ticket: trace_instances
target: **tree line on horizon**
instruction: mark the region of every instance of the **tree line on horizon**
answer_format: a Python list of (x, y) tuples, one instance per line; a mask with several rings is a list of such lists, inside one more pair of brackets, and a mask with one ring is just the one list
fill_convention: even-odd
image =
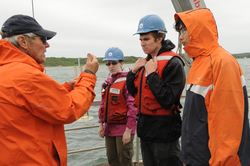
[[(63, 66), (78, 66), (78, 58), (71, 58), (59, 57), (61, 58), (55, 57), (47, 57), (46, 60), (47, 61), (43, 63), (45, 67)], [(138, 58), (142, 58), (141, 57), (129, 56), (125, 56), (124, 59), (124, 63), (127, 64), (135, 63)], [(232, 54), (236, 59), (239, 58), (250, 58), (250, 52), (248, 53)], [(80, 58), (80, 65), (84, 66), (86, 64), (87, 58)], [(106, 63), (102, 61), (103, 59), (103, 58), (97, 57), (99, 64), (104, 64)], [(185, 54), (181, 55), (182, 56)]]

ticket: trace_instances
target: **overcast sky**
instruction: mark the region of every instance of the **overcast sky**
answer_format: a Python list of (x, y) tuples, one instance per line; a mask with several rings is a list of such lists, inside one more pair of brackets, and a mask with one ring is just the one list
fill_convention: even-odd
[[(35, 18), (44, 29), (51, 30), (57, 32), (56, 36), (48, 42), (50, 46), (47, 50), (46, 57), (56, 57), (77, 58), (75, 57), (85, 58), (88, 53), (92, 53), (98, 57), (104, 57), (106, 50), (110, 47), (119, 47), (123, 52), (125, 56), (135, 56), (146, 57), (141, 48), (138, 35), (132, 36), (136, 31), (140, 19), (146, 15), (151, 14), (155, 14), (161, 17), (164, 21), (168, 32), (167, 36), (177, 47), (178, 39), (178, 34), (173, 28), (175, 10), (171, 0), (33, 0)], [(219, 42), (222, 47), (232, 54), (239, 53), (250, 52), (250, 0), (205, 0), (206, 6), (213, 12), (217, 25), (219, 33)], [(1, 0), (0, 21), (0, 26), (11, 16), (17, 14), (23, 14), (32, 16), (32, 0), (9, 0), (5, 1)]]

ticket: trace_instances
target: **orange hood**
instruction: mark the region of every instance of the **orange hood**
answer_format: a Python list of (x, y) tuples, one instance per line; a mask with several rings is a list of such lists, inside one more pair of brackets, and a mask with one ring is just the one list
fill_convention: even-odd
[(195, 58), (201, 55), (205, 55), (206, 56), (210, 54), (215, 49), (213, 48), (219, 47), (218, 40), (218, 33), (216, 23), (214, 18), (213, 15), (209, 9), (198, 9), (194, 10), (191, 10), (180, 13), (176, 13), (174, 16), (176, 22), (179, 18), (182, 20), (186, 27), (189, 34), (190, 40), (188, 44), (183, 48), (189, 56), (191, 58)]

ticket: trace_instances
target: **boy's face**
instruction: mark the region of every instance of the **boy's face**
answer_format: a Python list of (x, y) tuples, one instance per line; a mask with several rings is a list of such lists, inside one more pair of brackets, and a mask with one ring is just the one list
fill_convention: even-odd
[(179, 33), (179, 38), (181, 42), (184, 47), (189, 43), (190, 37), (189, 39), (189, 34), (186, 28), (184, 28), (181, 24), (180, 26), (179, 30), (180, 28)]
[(161, 42), (162, 38), (157, 38), (156, 41), (152, 33), (150, 32), (146, 34), (140, 34), (140, 38), (142, 50), (143, 50), (145, 54), (151, 54), (151, 55), (156, 53), (157, 54), (162, 45), (161, 46)]

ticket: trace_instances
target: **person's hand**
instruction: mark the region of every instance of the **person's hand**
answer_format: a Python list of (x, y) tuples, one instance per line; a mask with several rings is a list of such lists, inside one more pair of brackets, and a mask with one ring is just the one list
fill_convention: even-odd
[(101, 123), (99, 124), (99, 128), (98, 132), (100, 137), (103, 138), (104, 138), (104, 134), (103, 123)]
[(76, 77), (74, 78), (68, 82), (74, 89), (74, 86), (78, 79), (78, 77)]
[(157, 69), (157, 57), (156, 56), (152, 59), (151, 59), (146, 63), (145, 68), (149, 76), (149, 74), (156, 71)]
[(99, 67), (99, 64), (97, 58), (92, 54), (88, 53), (87, 56), (87, 61), (85, 66), (85, 70), (89, 70), (93, 72), (94, 73), (96, 73)]
[(130, 130), (127, 126), (126, 129), (123, 135), (122, 139), (123, 145), (124, 145), (130, 142), (131, 138), (131, 128)]
[(142, 67), (145, 66), (146, 62), (147, 62), (145, 58), (139, 58), (135, 63), (133, 67), (132, 68), (132, 72), (135, 73)]

